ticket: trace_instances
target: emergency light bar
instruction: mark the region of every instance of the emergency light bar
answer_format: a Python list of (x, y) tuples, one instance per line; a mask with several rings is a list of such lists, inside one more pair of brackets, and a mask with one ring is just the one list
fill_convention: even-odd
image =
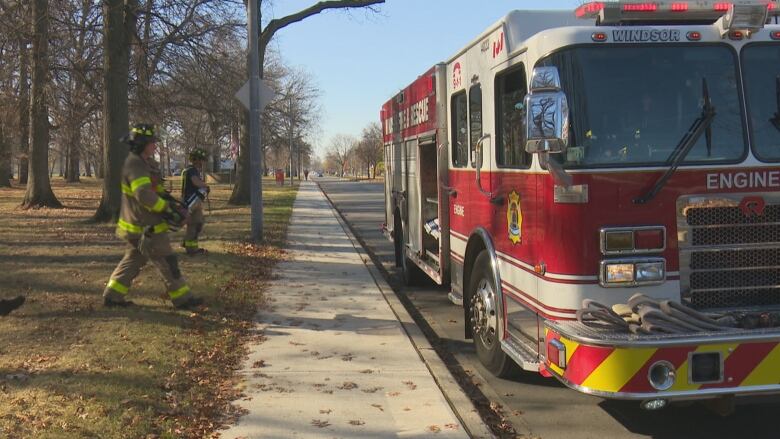
[(780, 16), (780, 7), (777, 0), (734, 0), (730, 2), (701, 0), (676, 1), (625, 1), (600, 1), (584, 3), (574, 11), (577, 18), (588, 19), (597, 19), (599, 24), (615, 24), (632, 21), (651, 22), (655, 21), (666, 22), (704, 22), (713, 23), (731, 10), (765, 6), (769, 16)]

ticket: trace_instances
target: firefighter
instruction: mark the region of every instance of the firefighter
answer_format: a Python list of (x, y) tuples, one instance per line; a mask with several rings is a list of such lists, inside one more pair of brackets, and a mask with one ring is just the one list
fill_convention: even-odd
[(168, 232), (172, 226), (180, 227), (186, 219), (186, 211), (178, 209), (173, 198), (163, 189), (157, 165), (153, 158), (157, 146), (154, 126), (147, 124), (136, 124), (122, 140), (130, 146), (130, 153), (125, 161), (122, 172), (121, 185), (122, 196), (121, 209), (116, 232), (127, 244), (124, 256), (112, 274), (103, 295), (105, 307), (127, 307), (134, 303), (125, 299), (133, 280), (148, 261), (156, 267), (162, 277), (169, 297), (177, 309), (192, 309), (202, 304), (203, 300), (192, 293), (180, 271), (177, 258), (170, 244)]
[(20, 295), (12, 299), (0, 299), (0, 316), (4, 316), (15, 310), (23, 305), (26, 299), (25, 296)]
[(198, 241), (198, 237), (202, 230), (205, 223), (203, 212), (203, 202), (210, 189), (201, 176), (202, 168), (208, 154), (202, 149), (196, 148), (190, 152), (189, 157), (191, 165), (182, 172), (182, 198), (188, 206), (189, 212), (189, 218), (186, 227), (186, 231), (182, 245), (185, 249), (187, 255), (207, 254), (206, 250), (199, 247)]

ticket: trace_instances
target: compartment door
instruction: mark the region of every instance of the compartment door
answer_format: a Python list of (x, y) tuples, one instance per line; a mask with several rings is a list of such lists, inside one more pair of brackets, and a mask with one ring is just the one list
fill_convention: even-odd
[(421, 246), (421, 196), (420, 191), (418, 154), (417, 139), (406, 141), (403, 145), (404, 162), (405, 170), (404, 188), (406, 212), (404, 216), (405, 222), (405, 243), (414, 253), (419, 253)]

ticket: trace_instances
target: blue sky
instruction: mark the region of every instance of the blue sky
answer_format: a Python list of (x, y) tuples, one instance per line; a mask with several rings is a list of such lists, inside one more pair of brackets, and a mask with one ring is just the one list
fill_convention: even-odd
[[(381, 7), (380, 14), (368, 14), (360, 10), (346, 11), (327, 11), (281, 30), (271, 44), (287, 64), (308, 72), (322, 93), (321, 102), (320, 131), (310, 139), (321, 157), (332, 136), (339, 133), (359, 136), (361, 131), (369, 122), (378, 121), (380, 106), (399, 90), (407, 85), (433, 65), (448, 58), (509, 11), (515, 9), (565, 9), (573, 11), (582, 0), (387, 0)], [(318, 0), (278, 0), (264, 12), (264, 22), (271, 15), (281, 17), (313, 5)]]

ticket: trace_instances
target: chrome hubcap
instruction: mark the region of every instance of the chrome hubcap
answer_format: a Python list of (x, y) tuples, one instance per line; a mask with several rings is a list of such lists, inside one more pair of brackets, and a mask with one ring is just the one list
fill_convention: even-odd
[(495, 299), (495, 293), (489, 282), (483, 278), (480, 281), (476, 290), (471, 298), (471, 322), (474, 334), (479, 337), (484, 345), (488, 348), (492, 346), (496, 339), (497, 325), (497, 316)]

